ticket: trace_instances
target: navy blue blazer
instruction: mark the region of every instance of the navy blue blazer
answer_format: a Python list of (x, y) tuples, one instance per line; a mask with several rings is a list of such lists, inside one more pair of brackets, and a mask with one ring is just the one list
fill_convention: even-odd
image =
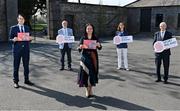
[[(124, 31), (122, 34), (120, 31), (116, 31), (116, 36), (121, 36), (119, 37), (127, 36), (128, 35), (127, 31)], [(128, 47), (127, 43), (121, 43), (117, 45), (117, 48), (128, 48)]]
[[(160, 31), (156, 32), (154, 35), (154, 37), (153, 46), (155, 42), (158, 41), (162, 41), (167, 40), (172, 38), (172, 33), (168, 31), (165, 31), (164, 38), (162, 39)], [(156, 56), (163, 55), (171, 55), (171, 53), (170, 49), (166, 49), (168, 50), (164, 50), (163, 52), (159, 53), (155, 53)]]
[[(15, 41), (17, 42), (12, 42), (13, 52), (17, 51), (21, 48), (19, 47), (23, 47), (27, 49), (28, 51), (29, 49), (29, 41)], [(19, 26), (17, 25), (15, 25), (11, 27), (10, 26), (9, 39), (11, 42), (13, 38), (16, 37), (17, 37), (17, 36), (20, 31)], [(24, 25), (24, 29), (27, 34), (29, 32), (30, 34), (30, 28), (28, 26)]]

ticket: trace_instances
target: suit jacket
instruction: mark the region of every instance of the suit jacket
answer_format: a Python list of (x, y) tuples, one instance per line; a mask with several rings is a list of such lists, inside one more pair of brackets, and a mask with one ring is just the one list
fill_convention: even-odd
[[(68, 36), (73, 36), (73, 32), (72, 29), (68, 28), (67, 29)], [(64, 35), (64, 29), (62, 28), (58, 30), (58, 35)], [(59, 48), (62, 49), (64, 48), (64, 43), (60, 43), (62, 44), (59, 44)], [(71, 48), (72, 48), (72, 43), (68, 43), (68, 47)], [(65, 37), (66, 37), (66, 36), (65, 35)]]
[[(13, 42), (12, 47), (13, 45), (13, 52), (20, 50), (21, 47), (23, 47), (27, 49), (28, 51), (29, 49), (29, 41), (15, 41), (17, 42)], [(20, 33), (19, 25), (15, 25), (11, 27), (10, 26), (9, 39), (11, 42), (13, 38), (18, 36), (19, 31)], [(28, 26), (24, 25), (24, 30), (27, 34), (29, 32), (30, 34), (30, 28)]]
[[(154, 35), (154, 37), (153, 46), (155, 42), (158, 41), (164, 41), (165, 40), (173, 38), (172, 37), (172, 33), (168, 31), (165, 31), (164, 37), (162, 40), (161, 33), (159, 30), (158, 33), (157, 31)], [(171, 53), (170, 49), (167, 49), (162, 52), (160, 53), (155, 53), (156, 56), (163, 55), (171, 55)]]

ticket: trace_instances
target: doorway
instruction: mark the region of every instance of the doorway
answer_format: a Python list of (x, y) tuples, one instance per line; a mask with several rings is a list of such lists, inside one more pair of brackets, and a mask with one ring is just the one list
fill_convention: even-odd
[(140, 22), (140, 31), (143, 32), (150, 32), (151, 30), (151, 8), (143, 8), (142, 10), (141, 8)]

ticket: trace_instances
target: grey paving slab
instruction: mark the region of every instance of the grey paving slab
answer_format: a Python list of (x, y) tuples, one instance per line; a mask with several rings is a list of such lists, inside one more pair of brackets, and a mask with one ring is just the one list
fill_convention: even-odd
[(112, 44), (112, 40), (108, 39), (103, 39), (103, 49), (99, 51), (100, 79), (99, 84), (94, 89), (94, 94), (97, 96), (93, 99), (89, 99), (85, 98), (85, 92), (84, 88), (79, 88), (76, 83), (79, 66), (80, 55), (76, 49), (78, 41), (75, 44), (72, 52), (72, 65), (73, 71), (59, 71), (60, 64), (59, 63), (59, 57), (60, 53), (57, 45), (56, 45), (54, 40), (48, 40), (39, 38), (31, 43), (30, 77), (31, 81), (35, 82), (35, 86), (28, 86), (23, 83), (23, 65), (20, 66), (20, 89), (13, 89), (12, 74), (12, 55), (10, 45), (1, 43), (0, 52), (0, 109), (3, 110), (180, 110), (180, 61), (179, 57), (180, 53), (180, 46), (172, 49), (169, 84), (157, 83), (154, 82), (156, 78), (155, 73), (154, 56), (152, 48), (152, 40), (150, 37), (145, 39), (141, 38), (136, 38), (133, 43), (129, 44), (128, 55), (129, 65), (130, 71), (118, 70), (116, 69), (117, 63), (116, 47)]

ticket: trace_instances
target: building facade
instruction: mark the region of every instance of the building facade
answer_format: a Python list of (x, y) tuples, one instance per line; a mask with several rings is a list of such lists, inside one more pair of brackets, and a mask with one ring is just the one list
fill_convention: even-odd
[(127, 6), (128, 13), (127, 17), (128, 29), (131, 33), (148, 32), (154, 32), (158, 30), (159, 30), (159, 23), (163, 21), (167, 23), (168, 27), (168, 31), (169, 30), (174, 33), (172, 34), (179, 35), (180, 33), (180, 0), (140, 0)]
[(17, 0), (0, 0), (0, 42), (4, 41), (8, 41), (8, 35), (10, 26), (17, 24), (17, 15), (18, 9)]
[(104, 6), (88, 4), (69, 3), (64, 1), (56, 0), (49, 0), (49, 6), (48, 4), (49, 10), (48, 20), (49, 28), (49, 35), (50, 39), (54, 39), (57, 34), (57, 30), (62, 27), (61, 24), (62, 20), (65, 19), (69, 22), (69, 27), (73, 29), (74, 31), (75, 36), (79, 37), (82, 36), (83, 37), (85, 24), (90, 23), (92, 23), (95, 27), (95, 29), (97, 36), (113, 36), (119, 22), (122, 21), (126, 22), (127, 18), (126, 13), (126, 8), (108, 6)]
[[(69, 23), (69, 27), (74, 30), (74, 35), (77, 37), (83, 36), (85, 30), (84, 28), (86, 23), (92, 23), (95, 27), (95, 29), (97, 36), (106, 37), (114, 36), (118, 24), (121, 20), (127, 24), (127, 29), (129, 33), (133, 34), (141, 32), (156, 32), (159, 28), (159, 23), (163, 21), (167, 22), (168, 26), (168, 30), (172, 31), (173, 34), (180, 35), (180, 0), (138, 0), (133, 3), (123, 7), (98, 5), (86, 4), (70, 3), (65, 0), (46, 0), (47, 2), (48, 16), (47, 20), (48, 24), (48, 35), (49, 39), (55, 39), (57, 34), (58, 29), (62, 27), (61, 24), (62, 20), (66, 19)], [(18, 11), (18, 0), (0, 0), (0, 41), (8, 41), (8, 33), (10, 25), (16, 24), (16, 19)]]
[(7, 26), (6, 22), (7, 24), (6, 19), (6, 11), (5, 7), (6, 9), (5, 5), (6, 7), (6, 2), (3, 0), (1, 0), (0, 3), (0, 11), (1, 9), (0, 14), (0, 41), (5, 41), (8, 39), (4, 36), (7, 36), (7, 28), (5, 27)]

